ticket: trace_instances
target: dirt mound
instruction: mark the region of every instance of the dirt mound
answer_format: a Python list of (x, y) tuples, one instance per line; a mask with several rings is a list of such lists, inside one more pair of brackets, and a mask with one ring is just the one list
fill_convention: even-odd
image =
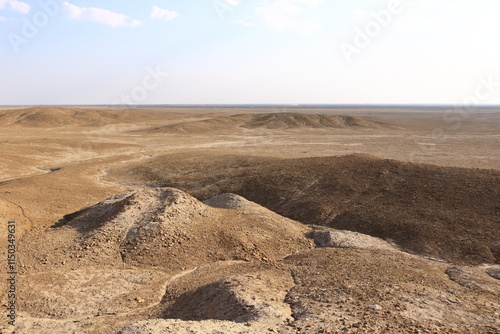
[(214, 197), (203, 202), (206, 203), (205, 204), (215, 208), (230, 209), (253, 210), (261, 210), (262, 208), (261, 206), (253, 202), (249, 201), (242, 197), (234, 194), (226, 193)]
[(293, 279), (287, 271), (272, 271), (256, 272), (252, 274), (232, 276), (203, 286), (179, 296), (173, 304), (160, 316), (166, 320), (139, 322), (128, 326), (120, 332), (125, 333), (176, 333), (186, 331), (186, 333), (209, 333), (213, 331), (228, 333), (260, 333), (267, 332), (269, 328), (275, 328), (293, 320), (290, 306), (284, 302), (288, 290), (294, 286)]
[(495, 333), (498, 329), (498, 303), (500, 292), (498, 280), (488, 274), (498, 266), (470, 267), (454, 267), (381, 246), (386, 243), (356, 233), (315, 226), (316, 240), (327, 241), (326, 247), (348, 247), (311, 249), (311, 241), (304, 236), (311, 230), (234, 194), (224, 194), (207, 200), (208, 205), (175, 188), (150, 188), (113, 196), (93, 206), (66, 216), (49, 230), (27, 233), (19, 242), (21, 280), (18, 287), (19, 307), (23, 312), (17, 323), (16, 333), (58, 333), (62, 332), (103, 333), (260, 333), (275, 332), (285, 334), (343, 332), (349, 333), (370, 332)]
[(226, 320), (241, 323), (246, 323), (250, 322), (254, 325), (262, 322), (267, 323), (284, 322), (288, 319), (291, 320), (291, 311), (288, 304), (283, 303), (287, 290), (293, 286), (293, 281), (290, 275), (280, 275), (276, 272), (267, 272), (241, 276), (233, 276), (204, 286), (180, 296), (163, 314), (163, 318), (187, 320)]
[(500, 263), (500, 231), (497, 226), (500, 219), (500, 175), (499, 171), (443, 167), (406, 163), (363, 155), (336, 157), (292, 159), (282, 159), (236, 156), (214, 156), (172, 155), (156, 158), (145, 164), (128, 167), (115, 171), (115, 177), (136, 182), (151, 183), (183, 189), (203, 200), (222, 193), (232, 193), (240, 195), (285, 216), (304, 223), (320, 225), (359, 232), (382, 238), (395, 243), (404, 250), (457, 263)]
[(273, 114), (266, 114), (254, 116), (254, 117), (243, 124), (242, 127), (249, 128), (283, 129), (316, 128), (332, 128), (355, 127), (377, 127), (382, 124), (370, 121), (369, 121), (361, 117), (329, 115), (323, 114), (310, 114), (288, 113), (277, 113)]
[[(109, 124), (136, 122), (144, 121), (150, 119), (161, 119), (167, 116), (158, 112), (153, 112), (145, 110), (137, 110), (133, 109), (125, 110), (98, 110), (60, 107), (34, 107), (32, 108), (18, 109), (14, 110), (0, 111), (0, 125), (4, 126), (9, 125), (9, 126), (16, 125), (27, 127), (38, 127), (42, 128), (49, 127), (60, 127), (72, 125), (77, 126), (101, 126)], [(174, 117), (177, 115), (173, 114), (167, 117)]]
[[(256, 281), (261, 282), (260, 276), (266, 279), (270, 276), (289, 287), (291, 279), (288, 272), (277, 272), (273, 265), (259, 262), (237, 261), (225, 261), (204, 264), (196, 268), (183, 271), (167, 271), (157, 267), (140, 268), (129, 266), (118, 268), (112, 264), (101, 264), (96, 267), (83, 262), (77, 266), (72, 262), (54, 269), (49, 266), (38, 267), (37, 271), (24, 275), (18, 286), (19, 307), (22, 311), (16, 325), (16, 333), (22, 334), (41, 333), (45, 334), (64, 333), (113, 334), (130, 324), (158, 318), (183, 295), (191, 291), (196, 291), (213, 282), (241, 276), (238, 282), (244, 283)], [(210, 321), (196, 322), (187, 322), (170, 319), (164, 329), (171, 325), (189, 328), (200, 328), (199, 333), (205, 333), (204, 328), (208, 331)], [(281, 285), (271, 284), (266, 298), (278, 298), (282, 304), (285, 293), (278, 289)], [(222, 323), (221, 328), (249, 328), (226, 320), (226, 327)], [(0, 323), (0, 333), (12, 333), (5, 328)], [(37, 249), (24, 257), (37, 256)], [(258, 301), (252, 300), (253, 304), (258, 305)]]
[(321, 129), (354, 127), (375, 128), (383, 126), (383, 124), (378, 122), (368, 120), (361, 117), (347, 116), (339, 116), (323, 114), (278, 113), (270, 114), (246, 114), (222, 115), (206, 115), (205, 119), (191, 121), (187, 121), (169, 125), (147, 129), (146, 132), (151, 133), (185, 134), (194, 135), (219, 134), (228, 134), (244, 130), (257, 129), (277, 130), (290, 129)]
[[(301, 250), (311, 248), (311, 241), (304, 236), (307, 228), (298, 223), (282, 217), (266, 209), (251, 204), (247, 205), (245, 210), (233, 209), (219, 209), (208, 206), (185, 193), (171, 188), (143, 190), (114, 196), (89, 208), (67, 216), (50, 230), (32, 235), (25, 242), (25, 247), (32, 247), (41, 240), (47, 241), (37, 248), (37, 255), (26, 265), (39, 266), (39, 262), (57, 267), (61, 265), (61, 261), (71, 264), (80, 263), (113, 265), (118, 266), (123, 264), (160, 267), (173, 271), (198, 266), (205, 263), (227, 260), (243, 260), (274, 261)], [(252, 206), (258, 208), (249, 210)], [(26, 249), (26, 253), (33, 251)]]
[(500, 290), (498, 282), (483, 272), (479, 279), (487, 283), (491, 290), (473, 289), (459, 285), (449, 279), (445, 272), (447, 265), (394, 251), (342, 249), (336, 248), (321, 248), (291, 256), (285, 260), (291, 265), (295, 285), (288, 293), (286, 301), (291, 304), (295, 320), (292, 330), (281, 333), (294, 333), (296, 328), (301, 333), (497, 333), (500, 329), (497, 315)]
[(251, 115), (241, 115), (221, 116), (205, 115), (205, 119), (191, 121), (187, 121), (169, 125), (152, 128), (153, 129), (141, 130), (140, 132), (146, 131), (148, 133), (158, 133), (190, 135), (228, 134), (237, 131), (238, 126), (251, 117)]

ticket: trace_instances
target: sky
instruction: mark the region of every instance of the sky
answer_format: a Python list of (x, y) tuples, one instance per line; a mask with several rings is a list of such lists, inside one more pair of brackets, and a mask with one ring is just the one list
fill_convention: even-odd
[(0, 105), (85, 104), (428, 104), (500, 104), (500, 45), (498, 41), (500, 2), (496, 0), (370, 0), (182, 0), (127, 1), (119, 0), (0, 0)]

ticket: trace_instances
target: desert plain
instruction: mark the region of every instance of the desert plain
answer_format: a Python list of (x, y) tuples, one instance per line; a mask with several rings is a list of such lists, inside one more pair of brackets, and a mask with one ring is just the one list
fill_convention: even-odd
[(8, 221), (16, 221), (16, 317), (14, 327), (2, 316), (0, 333), (122, 333), (474, 333), (500, 333), (500, 111), (493, 108), (461, 110), (433, 107), (422, 108), (233, 107), (185, 107), (162, 108), (80, 107), (5, 107), (0, 109), (0, 253), (2, 260), (0, 303), (6, 316), (9, 303), (7, 278)]

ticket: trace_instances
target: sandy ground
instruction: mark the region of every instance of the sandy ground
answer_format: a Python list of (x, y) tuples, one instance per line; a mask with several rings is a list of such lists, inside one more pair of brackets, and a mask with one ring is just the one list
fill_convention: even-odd
[[(340, 332), (353, 333), (500, 333), (500, 291), (497, 264), (459, 264), (432, 260), (402, 252), (380, 240), (370, 242), (353, 234), (324, 232), (316, 250), (310, 234), (311, 228), (286, 219), (254, 203), (234, 197), (213, 200), (209, 207), (186, 194), (151, 195), (141, 180), (109, 173), (169, 157), (183, 163), (193, 158), (192, 174), (203, 174), (203, 167), (195, 158), (236, 155), (259, 159), (327, 157), (359, 153), (411, 163), (423, 163), (446, 167), (492, 169), (492, 184), (498, 186), (497, 173), (500, 169), (500, 113), (485, 111), (451, 119), (442, 111), (415, 112), (406, 110), (358, 111), (298, 110), (306, 115), (325, 114), (329, 117), (298, 117), (280, 109), (277, 116), (262, 115), (276, 110), (258, 110), (261, 115), (251, 115), (255, 110), (176, 109), (172, 110), (88, 110), (64, 108), (32, 108), (0, 111), (0, 218), (3, 227), (8, 220), (16, 220), (19, 251), (18, 300), (19, 306), (16, 333), (128, 333), (335, 333)], [(100, 218), (89, 216), (64, 216), (92, 206), (112, 196), (138, 193), (146, 199), (123, 204), (122, 219), (118, 221), (112, 212)], [(160, 212), (175, 211), (156, 220), (165, 240), (157, 239), (149, 254), (140, 238), (126, 238), (130, 227), (153, 222)], [(215, 214), (206, 227), (207, 244), (191, 241), (181, 232), (205, 214), (203, 209)], [(281, 221), (260, 237), (244, 226), (264, 226), (271, 221)], [(6, 260), (7, 229), (0, 230), (0, 256)], [(300, 225), (303, 231), (284, 237), (283, 224)], [(193, 207), (176, 209), (178, 196), (184, 198)], [(6, 285), (2, 285), (0, 300), (4, 309), (7, 302)], [(178, 230), (163, 230), (160, 223), (170, 224), (180, 223)], [(175, 252), (169, 253), (166, 240), (176, 240)], [(0, 326), (2, 333), (12, 333), (12, 329), (4, 321)], [(224, 234), (224, 220), (237, 224)], [(146, 239), (159, 234), (148, 229), (142, 234)], [(78, 227), (101, 223), (89, 232)], [(119, 197), (114, 197), (99, 205), (100, 209)], [(7, 275), (3, 272), (0, 278), (5, 282)], [(179, 212), (190, 213), (181, 219)], [(182, 261), (173, 261), (183, 253)]]

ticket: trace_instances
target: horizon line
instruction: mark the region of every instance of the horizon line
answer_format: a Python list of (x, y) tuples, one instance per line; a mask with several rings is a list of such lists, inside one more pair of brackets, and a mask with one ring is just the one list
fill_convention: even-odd
[(170, 103), (166, 104), (140, 104), (136, 105), (124, 104), (12, 104), (0, 105), (0, 108), (11, 107), (97, 107), (132, 108), (163, 107), (218, 107), (222, 108), (231, 107), (288, 107), (292, 108), (309, 107), (352, 107), (408, 107), (412, 108), (419, 107), (464, 107), (471, 108), (475, 107), (479, 108), (490, 107), (500, 107), (500, 104), (483, 104), (469, 105), (445, 103), (223, 103), (219, 104), (213, 103), (205, 104), (197, 103), (193, 104), (183, 103)]

